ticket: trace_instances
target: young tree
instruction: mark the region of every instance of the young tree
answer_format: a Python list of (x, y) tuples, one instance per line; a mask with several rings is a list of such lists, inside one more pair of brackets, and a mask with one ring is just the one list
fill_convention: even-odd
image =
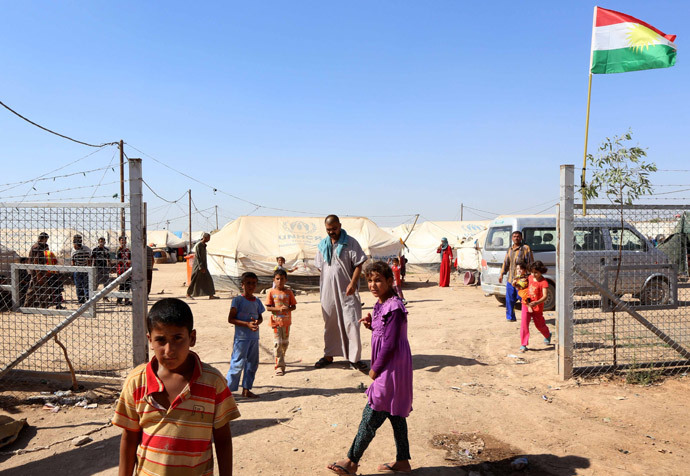
[[(597, 198), (602, 190), (612, 204), (619, 205), (620, 217), (620, 234), (618, 246), (617, 268), (612, 292), (616, 295), (622, 259), (622, 248), (625, 233), (624, 222), (624, 209), (644, 195), (651, 195), (653, 191), (649, 175), (657, 170), (656, 164), (642, 161), (647, 155), (646, 150), (640, 147), (627, 145), (633, 140), (631, 130), (619, 136), (608, 137), (601, 143), (597, 155), (587, 154), (587, 160), (595, 169), (590, 183), (583, 188), (584, 195), (587, 200)], [(614, 307), (612, 316), (613, 352), (613, 364), (617, 366), (616, 312)]]

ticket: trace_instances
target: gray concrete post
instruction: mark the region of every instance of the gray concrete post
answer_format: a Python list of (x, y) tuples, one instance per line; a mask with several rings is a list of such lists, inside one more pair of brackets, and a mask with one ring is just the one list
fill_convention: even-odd
[(573, 374), (573, 244), (574, 222), (574, 165), (560, 165), (560, 196), (558, 221), (557, 284), (557, 322), (558, 340), (557, 345), (558, 367), (558, 375), (564, 380), (572, 378)]
[(148, 361), (148, 344), (146, 336), (147, 296), (146, 267), (146, 253), (143, 232), (143, 202), (142, 179), (142, 162), (140, 158), (129, 158), (129, 167), (130, 209), (131, 233), (132, 277), (131, 287), (132, 297), (132, 331), (133, 365), (135, 366)]

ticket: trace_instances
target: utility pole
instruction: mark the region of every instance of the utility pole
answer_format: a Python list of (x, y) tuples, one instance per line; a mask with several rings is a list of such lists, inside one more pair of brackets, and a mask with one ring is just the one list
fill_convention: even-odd
[(189, 202), (189, 233), (188, 250), (188, 254), (191, 254), (192, 250), (192, 215), (191, 211), (192, 207), (191, 190), (191, 189), (188, 190)]
[(463, 221), (463, 217), (464, 207), (463, 203), (461, 203), (460, 217), (460, 221)]
[[(121, 203), (125, 203), (125, 196), (124, 173), (124, 157), (123, 140), (119, 140), (120, 162), (120, 199)], [(121, 232), (120, 236), (125, 236), (126, 229), (125, 210), (123, 207), (121, 210)]]
[(219, 228), (218, 219), (218, 207), (216, 204), (215, 208), (215, 212), (216, 226), (216, 232)]

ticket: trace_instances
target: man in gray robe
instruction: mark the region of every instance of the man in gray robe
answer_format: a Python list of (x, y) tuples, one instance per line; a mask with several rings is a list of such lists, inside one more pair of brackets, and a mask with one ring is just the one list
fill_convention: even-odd
[(204, 233), (201, 241), (197, 243), (194, 249), (194, 261), (192, 269), (192, 274), (189, 286), (187, 290), (187, 297), (192, 298), (198, 296), (204, 296), (208, 295), (210, 299), (219, 299), (215, 294), (215, 289), (212, 277), (208, 271), (207, 262), (206, 244), (210, 239), (210, 234)]
[(360, 333), (361, 303), (358, 291), (358, 284), (363, 264), (367, 259), (358, 242), (344, 231), (336, 215), (329, 215), (324, 222), (328, 236), (319, 243), (315, 261), (316, 267), (320, 269), (320, 296), (324, 325), (324, 356), (315, 365), (318, 369), (332, 364), (334, 356), (342, 356), (350, 362), (353, 368), (363, 371), (368, 371), (368, 367), (361, 359), (361, 344)]

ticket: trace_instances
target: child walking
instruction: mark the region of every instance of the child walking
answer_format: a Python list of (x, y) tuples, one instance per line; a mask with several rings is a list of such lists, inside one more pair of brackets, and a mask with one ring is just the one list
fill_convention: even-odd
[(246, 272), (241, 275), (242, 294), (232, 299), (228, 322), (235, 326), (235, 331), (230, 368), (226, 376), (228, 386), (231, 392), (236, 392), (239, 387), (240, 376), (242, 375), (242, 396), (248, 398), (259, 398), (251, 391), (259, 361), (259, 326), (263, 320), (262, 314), (265, 310), (264, 305), (253, 294), (256, 289), (258, 278), (254, 272)]
[(147, 337), (154, 355), (149, 363), (139, 365), (129, 374), (117, 403), (112, 423), (122, 429), (119, 458), (119, 475), (181, 474), (202, 476), (214, 474), (213, 444), (215, 444), (219, 470), (216, 474), (227, 476), (232, 475), (232, 442), (229, 421), (239, 417), (240, 413), (221, 373), (201, 360), (191, 349), (196, 342), (192, 311), (184, 301), (173, 298), (159, 300), (152, 306), (147, 317)]
[(274, 337), (275, 374), (282, 377), (285, 373), (286, 364), (285, 361), (285, 354), (289, 344), (289, 337), (291, 322), (291, 311), (296, 310), (296, 300), (293, 292), (285, 287), (287, 279), (287, 271), (283, 269), (274, 270), (273, 289), (269, 290), (266, 306), (266, 310), (273, 312), (271, 319), (271, 326), (273, 329)]
[(393, 288), (402, 301), (406, 306), (407, 302), (404, 298), (402, 287), (401, 266), (400, 257), (392, 259), (392, 264), (391, 268), (393, 275), (394, 280), (393, 283)]
[(367, 390), (367, 400), (357, 434), (345, 459), (330, 464), (326, 468), (337, 474), (346, 475), (356, 475), (361, 457), (374, 437), (377, 429), (388, 419), (392, 424), (396, 448), (396, 461), (389, 463), (384, 463), (378, 466), (379, 472), (411, 472), (408, 436), (406, 418), (412, 410), (412, 357), (407, 335), (407, 312), (401, 300), (393, 291), (393, 272), (385, 262), (379, 261), (368, 265), (364, 272), (371, 292), (379, 301), (374, 305), (373, 313), (360, 320), (366, 328), (372, 330), (372, 353), (370, 377), (374, 380)]
[(545, 323), (543, 315), (544, 303), (548, 296), (548, 282), (542, 275), (548, 270), (541, 261), (535, 261), (530, 267), (531, 274), (528, 278), (529, 285), (528, 288), (529, 296), (526, 305), (523, 300), (521, 315), (520, 336), (521, 342), (520, 351), (524, 352), (528, 350), (529, 338), (529, 326), (530, 320), (534, 320), (535, 327), (539, 330), (544, 337), (544, 344), (550, 345), (551, 341), (551, 333)]
[[(285, 265), (286, 261), (284, 257), (280, 256), (279, 255), (276, 259), (277, 265), (274, 267), (274, 271), (281, 270), (285, 270), (287, 274), (293, 272), (298, 269), (298, 265), (290, 269), (286, 268)], [(276, 287), (276, 283), (274, 282), (272, 286), (273, 289), (277, 288)]]

